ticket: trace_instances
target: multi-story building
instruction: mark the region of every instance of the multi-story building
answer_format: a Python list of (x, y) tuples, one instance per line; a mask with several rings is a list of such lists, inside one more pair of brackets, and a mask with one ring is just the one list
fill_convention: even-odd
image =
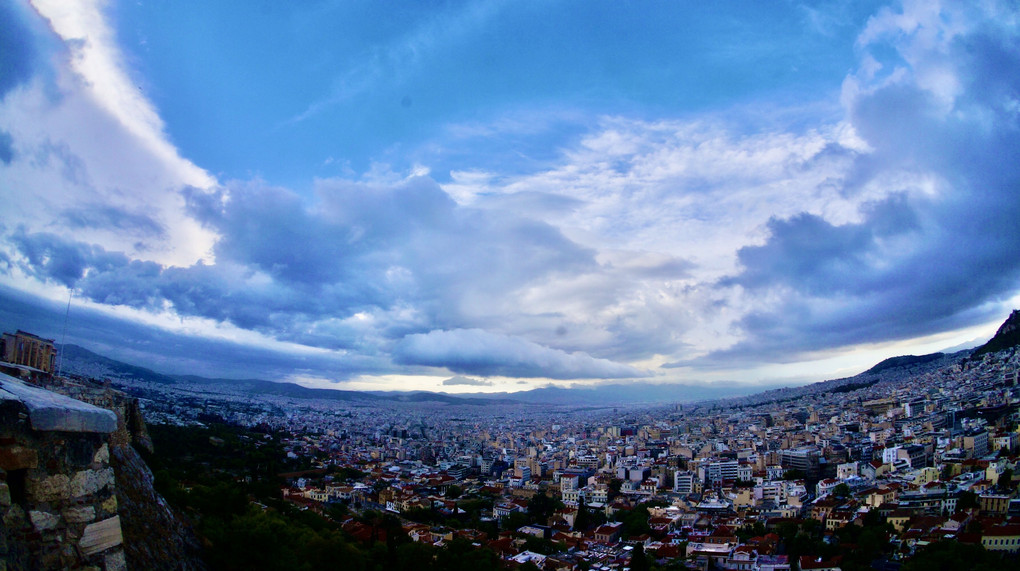
[(999, 525), (992, 526), (982, 534), (982, 545), (986, 550), (1000, 552), (1015, 553), (1020, 552), (1020, 525), (1014, 524)]
[(695, 493), (695, 473), (688, 471), (677, 471), (674, 475), (674, 492), (681, 494), (686, 495)]
[(989, 453), (989, 440), (987, 431), (983, 429), (975, 429), (966, 432), (963, 437), (962, 442), (963, 447), (971, 458), (979, 458)]
[(706, 467), (706, 481), (713, 486), (719, 486), (725, 481), (732, 482), (738, 480), (738, 471), (739, 463), (735, 460), (730, 461), (720, 461), (708, 463)]
[(805, 477), (812, 480), (818, 479), (820, 471), (819, 464), (819, 453), (817, 449), (813, 447), (803, 447), (801, 448), (782, 450), (781, 461), (782, 467), (787, 470), (798, 470), (804, 473)]

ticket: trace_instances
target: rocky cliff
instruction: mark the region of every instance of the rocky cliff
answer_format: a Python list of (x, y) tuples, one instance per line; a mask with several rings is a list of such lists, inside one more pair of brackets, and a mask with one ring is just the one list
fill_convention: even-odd
[(994, 336), (986, 343), (974, 351), (973, 356), (977, 357), (985, 354), (997, 352), (1009, 349), (1020, 345), (1020, 310), (1013, 310), (1010, 315), (1006, 320), (999, 328)]
[(199, 543), (188, 526), (153, 489), (153, 476), (134, 447), (151, 450), (151, 441), (136, 400), (107, 386), (49, 378), (41, 386), (0, 374), (0, 569), (202, 569)]

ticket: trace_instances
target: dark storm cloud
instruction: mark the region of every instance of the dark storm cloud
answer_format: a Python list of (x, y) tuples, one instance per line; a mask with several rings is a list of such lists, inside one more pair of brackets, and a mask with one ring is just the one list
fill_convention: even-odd
[(474, 329), (438, 330), (423, 334), (409, 335), (399, 342), (393, 352), (394, 361), (400, 364), (443, 367), (458, 373), (491, 376), (567, 379), (647, 377), (649, 372), (604, 359), (597, 359), (583, 353), (571, 353), (546, 347), (523, 339)]
[[(182, 317), (195, 316), (229, 323), (280, 339), (332, 349), (356, 347), (366, 354), (378, 354), (387, 339), (402, 339), (400, 364), (447, 367), (456, 372), (561, 378), (643, 376), (643, 371), (577, 353), (571, 354), (510, 337), (489, 335), (491, 355), (463, 354), (452, 344), (440, 352), (420, 353), (421, 343), (412, 335), (440, 328), (473, 328), (474, 308), (460, 305), (469, 300), (484, 307), (501, 302), (507, 292), (561, 272), (598, 269), (592, 251), (576, 246), (552, 226), (499, 211), (471, 209), (458, 206), (432, 180), (417, 178), (388, 188), (332, 180), (320, 183), (318, 204), (310, 208), (290, 191), (255, 183), (231, 185), (213, 192), (190, 189), (184, 194), (191, 215), (219, 235), (214, 248), (217, 263), (175, 267), (133, 260), (118, 252), (45, 233), (30, 233), (20, 228), (10, 237), (15, 262), (26, 274), (75, 288), (78, 295), (99, 303), (153, 310), (169, 307)], [(104, 208), (63, 214), (69, 223), (90, 226), (105, 220), (112, 226), (142, 232), (160, 229), (155, 222), (144, 216)], [(370, 333), (378, 337), (372, 344), (343, 320), (360, 312), (379, 316)], [(414, 307), (414, 319), (387, 321), (386, 312), (398, 307)]]
[(307, 284), (328, 282), (341, 279), (350, 270), (351, 246), (352, 236), (345, 235), (347, 229), (339, 225), (333, 225), (307, 211), (297, 195), (285, 189), (250, 184), (245, 186), (235, 185), (228, 194), (226, 190), (212, 195), (205, 195), (193, 190), (186, 193), (190, 208), (195, 217), (221, 235), (214, 248), (218, 260), (229, 260), (266, 273), (286, 282)]
[(0, 286), (0, 323), (5, 329), (20, 328), (60, 342), (64, 340), (64, 322), (67, 315), (66, 341), (109, 357), (131, 363), (139, 363), (165, 374), (191, 374), (212, 377), (277, 379), (302, 371), (320, 372), (328, 370), (333, 378), (340, 380), (359, 373), (380, 371), (380, 364), (363, 357), (326, 352), (318, 353), (295, 353), (205, 336), (192, 336), (176, 333), (81, 306), (76, 298), (72, 299), (69, 313), (66, 305)]
[[(907, 338), (971, 325), (997, 317), (989, 314), (988, 302), (1002, 301), (1015, 293), (1020, 274), (1020, 110), (1020, 46), (1016, 38), (991, 28), (954, 41), (946, 59), (961, 86), (949, 109), (943, 96), (909, 82), (893, 82), (860, 94), (849, 108), (853, 126), (875, 151), (858, 156), (853, 175), (855, 192), (865, 183), (878, 184), (886, 172), (909, 173), (918, 180), (936, 180), (934, 191), (894, 191), (889, 200), (864, 207), (860, 223), (835, 225), (809, 212), (768, 222), (769, 238), (763, 246), (744, 247), (738, 254), (743, 271), (721, 283), (741, 286), (762, 300), (762, 307), (741, 320), (748, 339), (715, 358), (769, 354), (836, 347), (844, 344)], [(770, 292), (781, 300), (771, 306), (764, 302)]]
[(115, 271), (119, 268), (128, 265), (129, 261), (124, 254), (107, 252), (101, 247), (70, 241), (56, 235), (47, 233), (28, 233), (22, 228), (18, 228), (11, 236), (11, 242), (24, 258), (24, 263), (20, 264), (24, 272), (46, 281), (52, 281), (72, 288), (82, 278), (88, 270), (94, 270), (100, 273)]
[(781, 284), (804, 294), (823, 295), (842, 293), (860, 294), (879, 286), (874, 280), (881, 280), (871, 266), (871, 260), (881, 252), (880, 240), (917, 229), (916, 216), (902, 195), (895, 195), (885, 202), (868, 204), (864, 210), (869, 213), (864, 223), (836, 226), (815, 215), (804, 213), (788, 219), (772, 219), (767, 223), (771, 237), (765, 245), (743, 247), (737, 254), (743, 270), (739, 276), (721, 281), (722, 285), (739, 285), (752, 290)]
[(545, 275), (578, 268), (595, 268), (593, 253), (567, 240), (558, 230), (546, 224), (501, 213), (458, 207), (433, 180), (418, 178), (390, 187), (378, 187), (344, 181), (320, 181), (318, 206), (309, 210), (290, 190), (254, 185), (235, 185), (214, 195), (192, 190), (186, 194), (192, 215), (220, 234), (215, 250), (218, 265), (227, 262), (271, 275), (277, 286), (299, 295), (294, 299), (304, 306), (311, 305), (310, 314), (345, 316), (366, 307), (388, 308), (398, 301), (412, 301), (445, 324), (456, 326), (462, 317), (457, 305), (464, 294), (495, 296)]

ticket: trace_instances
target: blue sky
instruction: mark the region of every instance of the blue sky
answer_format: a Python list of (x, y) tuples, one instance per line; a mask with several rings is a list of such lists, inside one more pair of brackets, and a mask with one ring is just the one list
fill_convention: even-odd
[(357, 389), (508, 390), (605, 382), (803, 382), (853, 374), (888, 356), (939, 350), (986, 338), (1019, 301), (1020, 63), (1016, 3), (756, 2), (291, 2), (73, 2), (5, 0), (0, 6), (0, 280), (4, 325), (58, 337), (61, 309), (74, 291), (68, 341), (169, 372), (264, 378)]
[[(501, 164), (518, 152), (538, 161), (555, 159), (557, 148), (577, 137), (600, 115), (615, 114), (650, 118), (717, 109), (742, 102), (796, 100), (806, 93), (832, 92), (854, 63), (853, 37), (870, 12), (858, 6), (824, 17), (803, 6), (746, 2), (733, 5), (724, 15), (700, 3), (657, 3), (638, 8), (615, 2), (474, 2), (385, 4), (376, 2), (265, 4), (214, 2), (183, 10), (172, 3), (125, 3), (113, 12), (118, 34), (134, 58), (150, 97), (167, 123), (167, 134), (190, 159), (222, 177), (245, 178), (254, 174), (304, 190), (312, 177), (345, 176), (345, 167), (360, 174), (380, 160), (401, 171), (426, 161), (438, 178), (450, 169)], [(481, 149), (448, 133), (458, 125), (489, 125), (516, 118), (539, 123), (529, 133), (494, 137)]]

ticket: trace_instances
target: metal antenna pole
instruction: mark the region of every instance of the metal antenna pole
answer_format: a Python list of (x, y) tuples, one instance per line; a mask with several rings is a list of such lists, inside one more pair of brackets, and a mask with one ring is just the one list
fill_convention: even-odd
[(63, 355), (66, 348), (66, 335), (69, 317), (69, 313), (71, 302), (73, 295), (73, 288), (69, 288), (69, 297), (66, 310), (61, 341), (61, 347), (58, 353), (58, 363), (56, 376), (60, 378), (61, 374)]

